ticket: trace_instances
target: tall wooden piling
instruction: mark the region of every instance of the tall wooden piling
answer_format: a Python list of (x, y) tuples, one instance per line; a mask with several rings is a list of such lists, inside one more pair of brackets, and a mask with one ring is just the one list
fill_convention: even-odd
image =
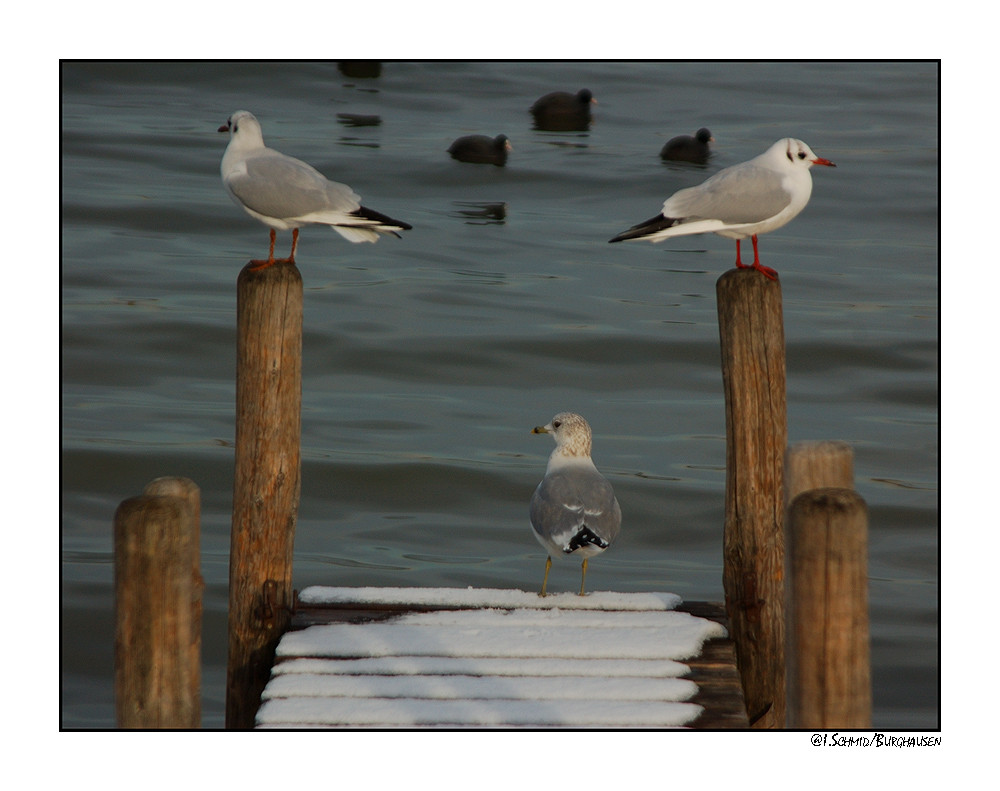
[(783, 467), (787, 437), (785, 352), (780, 282), (770, 280), (754, 269), (732, 269), (717, 280), (717, 296), (724, 391), (726, 408), (727, 462), (723, 578), (726, 604), (751, 727), (780, 729), (785, 724), (784, 544)]
[(122, 501), (114, 516), (115, 588), (115, 689), (117, 722), (120, 728), (196, 728), (200, 726), (201, 599), (202, 581), (199, 565), (199, 488), (189, 479), (172, 478), (153, 481), (141, 496)]
[(300, 490), (301, 367), (303, 290), (301, 276), (295, 265), (279, 264), (253, 272), (249, 265), (240, 272), (237, 285), (236, 446), (229, 599), (229, 649), (227, 679), (226, 728), (239, 729), (252, 728), (261, 693), (268, 679), (277, 641), (287, 625), (292, 602), (292, 563), (294, 536)]
[(867, 562), (867, 510), (865, 502), (853, 489), (853, 451), (847, 443), (836, 442), (800, 443), (789, 448), (787, 460), (788, 642), (788, 726), (798, 728), (871, 728), (871, 692)]

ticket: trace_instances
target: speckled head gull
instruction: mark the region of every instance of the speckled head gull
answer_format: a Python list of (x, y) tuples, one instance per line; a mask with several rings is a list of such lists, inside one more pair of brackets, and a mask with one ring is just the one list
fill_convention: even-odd
[[(252, 217), (270, 227), (270, 246), (268, 259), (251, 261), (252, 269), (261, 269), (277, 263), (294, 263), (299, 228), (311, 224), (327, 224), (351, 242), (376, 242), (380, 234), (400, 235), (396, 231), (407, 230), (412, 226), (361, 206), (359, 195), (346, 185), (330, 181), (307, 163), (265, 146), (259, 121), (249, 111), (241, 110), (234, 113), (218, 131), (230, 133), (230, 141), (221, 162), (221, 173), (224, 186), (231, 198)], [(293, 230), (291, 255), (285, 259), (274, 259), (276, 230)]]
[(753, 245), (754, 260), (751, 266), (773, 280), (778, 279), (775, 270), (760, 265), (757, 236), (784, 226), (803, 210), (811, 196), (812, 182), (809, 170), (812, 165), (835, 166), (833, 162), (817, 156), (802, 140), (786, 138), (778, 141), (762, 154), (750, 160), (722, 170), (698, 186), (680, 190), (667, 199), (660, 214), (617, 235), (610, 242), (640, 239), (657, 242), (670, 237), (711, 232), (736, 241), (736, 268), (746, 268), (740, 257), (740, 240), (750, 236)]
[(533, 433), (550, 433), (557, 444), (549, 458), (545, 475), (532, 496), (530, 504), (530, 518), (535, 536), (548, 553), (540, 596), (546, 596), (547, 579), (553, 557), (582, 558), (582, 571), (580, 595), (584, 595), (588, 559), (608, 548), (620, 532), (621, 511), (610, 484), (597, 470), (591, 458), (592, 434), (590, 426), (583, 417), (574, 413), (564, 412), (556, 415), (549, 424), (533, 428)]

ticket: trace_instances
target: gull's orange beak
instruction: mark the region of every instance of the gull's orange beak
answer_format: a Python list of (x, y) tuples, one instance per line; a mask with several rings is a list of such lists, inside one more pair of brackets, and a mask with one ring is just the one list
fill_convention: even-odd
[(228, 123), (219, 127), (218, 132), (226, 132), (230, 131)]
[(836, 167), (835, 163), (824, 158), (817, 158), (812, 160), (812, 164), (817, 165), (821, 165), (825, 166)]

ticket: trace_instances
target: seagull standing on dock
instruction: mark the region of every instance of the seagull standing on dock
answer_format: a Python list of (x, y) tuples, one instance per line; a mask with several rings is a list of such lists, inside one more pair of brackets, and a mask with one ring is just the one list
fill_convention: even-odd
[[(366, 208), (360, 204), (360, 197), (347, 185), (330, 181), (307, 163), (265, 146), (259, 121), (249, 111), (241, 110), (234, 113), (218, 131), (230, 133), (230, 141), (221, 162), (221, 173), (224, 186), (231, 198), (251, 216), (270, 227), (270, 248), (267, 260), (251, 260), (252, 269), (259, 270), (277, 263), (294, 263), (300, 226), (311, 224), (327, 224), (351, 242), (376, 242), (380, 234), (400, 235), (396, 231), (409, 230), (412, 226)], [(293, 230), (291, 255), (284, 259), (274, 259), (276, 230)]]
[(655, 242), (671, 237), (711, 232), (736, 241), (736, 268), (747, 268), (740, 258), (740, 240), (751, 237), (754, 253), (753, 267), (772, 280), (778, 279), (775, 270), (760, 265), (757, 236), (784, 226), (804, 209), (811, 195), (812, 181), (809, 170), (812, 165), (835, 166), (833, 162), (817, 156), (802, 140), (786, 138), (778, 141), (762, 154), (748, 161), (723, 169), (700, 185), (680, 190), (667, 199), (660, 214), (617, 235), (610, 242), (640, 239)]
[(574, 413), (564, 412), (556, 415), (549, 424), (533, 428), (533, 433), (550, 433), (557, 444), (549, 458), (545, 475), (533, 494), (530, 504), (530, 519), (535, 536), (548, 553), (540, 596), (546, 596), (547, 577), (552, 565), (552, 556), (582, 558), (581, 596), (585, 594), (585, 581), (588, 559), (608, 548), (620, 532), (621, 512), (611, 485), (599, 472), (591, 459), (592, 435), (590, 426), (583, 417)]

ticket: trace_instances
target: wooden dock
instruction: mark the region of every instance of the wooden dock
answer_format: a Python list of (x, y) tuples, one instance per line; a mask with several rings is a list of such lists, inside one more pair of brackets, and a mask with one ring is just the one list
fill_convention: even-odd
[[(302, 280), (294, 265), (260, 269), (247, 264), (237, 282), (237, 385), (236, 468), (230, 562), (226, 727), (456, 728), (555, 727), (578, 728), (871, 728), (871, 693), (867, 585), (867, 507), (853, 487), (853, 454), (846, 442), (787, 444), (784, 343), (780, 284), (749, 268), (729, 270), (717, 282), (726, 415), (726, 516), (723, 528), (723, 588), (726, 604), (682, 602), (673, 594), (562, 594), (544, 598), (523, 591), (462, 589), (310, 588), (297, 597), (292, 588), (293, 544), (300, 490)], [(123, 501), (115, 515), (116, 633), (116, 704), (121, 728), (196, 728), (199, 717), (201, 578), (198, 563), (199, 499), (193, 481), (158, 479), (143, 496)]]
[(541, 598), (530, 592), (487, 589), (307, 588), (297, 599), (289, 631), (283, 635), (257, 717), (258, 728), (748, 728), (733, 646), (726, 631), (723, 605), (710, 603), (683, 603), (672, 593), (630, 593), (559, 594)]

